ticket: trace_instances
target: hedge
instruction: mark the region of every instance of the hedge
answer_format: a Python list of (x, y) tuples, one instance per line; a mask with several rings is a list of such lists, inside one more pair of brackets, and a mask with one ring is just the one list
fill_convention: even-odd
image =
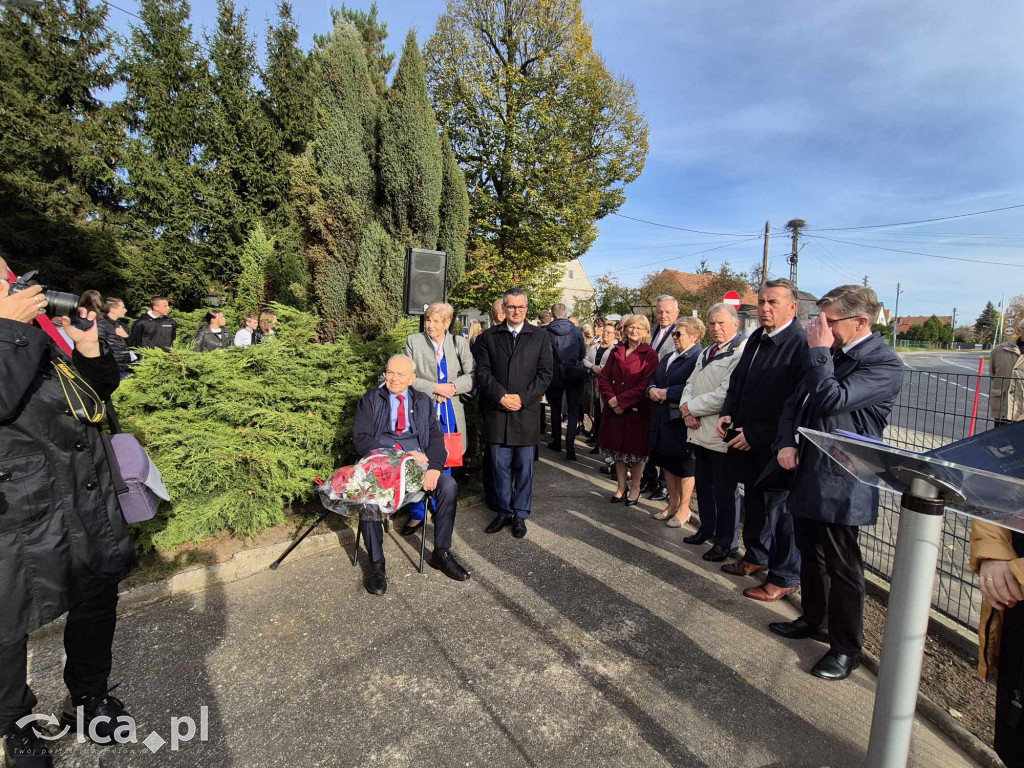
[(123, 428), (139, 437), (162, 474), (173, 501), (153, 520), (136, 527), (137, 550), (166, 549), (226, 531), (247, 538), (283, 521), (287, 506), (308, 501), (313, 497), (313, 477), (329, 475), (337, 465), (352, 459), (351, 430), (355, 402), (378, 381), (388, 357), (401, 349), (406, 335), (415, 328), (406, 322), (371, 342), (349, 337), (332, 344), (315, 344), (317, 318), (282, 305), (271, 305), (278, 317), (277, 334), (268, 344), (198, 354), (189, 347), (199, 314), (183, 320), (178, 341), (172, 351), (149, 350), (131, 377), (123, 382), (114, 397)]

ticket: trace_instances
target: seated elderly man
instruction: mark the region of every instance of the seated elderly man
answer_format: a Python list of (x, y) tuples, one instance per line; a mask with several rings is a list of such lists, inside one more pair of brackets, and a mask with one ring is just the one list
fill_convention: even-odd
[[(396, 354), (388, 360), (384, 385), (365, 394), (358, 403), (353, 430), (353, 443), (361, 457), (376, 449), (400, 446), (403, 450), (418, 453), (418, 459), (428, 464), (423, 485), (424, 490), (433, 492), (435, 504), (434, 548), (428, 563), (454, 580), (465, 581), (471, 576), (456, 560), (450, 551), (456, 511), (458, 485), (451, 476), (442, 474), (447, 456), (443, 434), (427, 395), (410, 387), (415, 378), (415, 367), (411, 358)], [(383, 548), (383, 527), (380, 521), (360, 521), (360, 527), (371, 563), (371, 569), (365, 581), (366, 590), (373, 594), (385, 594), (387, 586)]]

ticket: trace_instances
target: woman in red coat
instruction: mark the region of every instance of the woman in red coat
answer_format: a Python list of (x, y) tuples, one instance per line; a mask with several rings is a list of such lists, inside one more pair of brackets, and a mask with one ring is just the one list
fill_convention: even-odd
[[(658, 367), (659, 357), (650, 345), (650, 322), (643, 315), (630, 315), (622, 319), (622, 331), (624, 342), (613, 349), (599, 377), (599, 390), (606, 407), (603, 412), (598, 444), (603, 454), (614, 460), (617, 479), (617, 491), (611, 498), (612, 503), (622, 502), (625, 496), (625, 506), (638, 504), (643, 469), (648, 457), (650, 425), (650, 402), (646, 396), (648, 384)], [(631, 472), (630, 492), (627, 497), (627, 466)]]

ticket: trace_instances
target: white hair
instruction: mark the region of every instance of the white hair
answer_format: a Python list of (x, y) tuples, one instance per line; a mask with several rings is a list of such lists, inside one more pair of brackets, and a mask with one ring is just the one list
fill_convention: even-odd
[(714, 314), (718, 312), (726, 312), (734, 320), (738, 321), (739, 319), (738, 314), (734, 306), (723, 302), (714, 304), (709, 310), (708, 313), (708, 319)]

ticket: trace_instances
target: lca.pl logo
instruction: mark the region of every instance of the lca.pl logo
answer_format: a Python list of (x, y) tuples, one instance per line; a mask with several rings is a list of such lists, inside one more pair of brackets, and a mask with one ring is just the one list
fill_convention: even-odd
[[(136, 723), (132, 717), (125, 715), (117, 717), (112, 736), (102, 736), (97, 731), (97, 727), (111, 724), (111, 718), (104, 716), (97, 717), (85, 724), (84, 707), (76, 707), (76, 724), (75, 731), (77, 742), (84, 743), (87, 739), (100, 744), (138, 743)], [(57, 733), (37, 728), (35, 723), (55, 729), (61, 723), (53, 714), (30, 713), (16, 721), (17, 728), (23, 728), (31, 725), (34, 734), (43, 741), (55, 742), (65, 737), (71, 730), (71, 725), (66, 725)], [(197, 734), (197, 723), (190, 716), (172, 717), (170, 721), (170, 751), (178, 751), (181, 744), (191, 741)], [(208, 706), (200, 706), (200, 717), (198, 729), (200, 742), (209, 742), (209, 717)], [(141, 742), (154, 754), (169, 742), (154, 730)]]

